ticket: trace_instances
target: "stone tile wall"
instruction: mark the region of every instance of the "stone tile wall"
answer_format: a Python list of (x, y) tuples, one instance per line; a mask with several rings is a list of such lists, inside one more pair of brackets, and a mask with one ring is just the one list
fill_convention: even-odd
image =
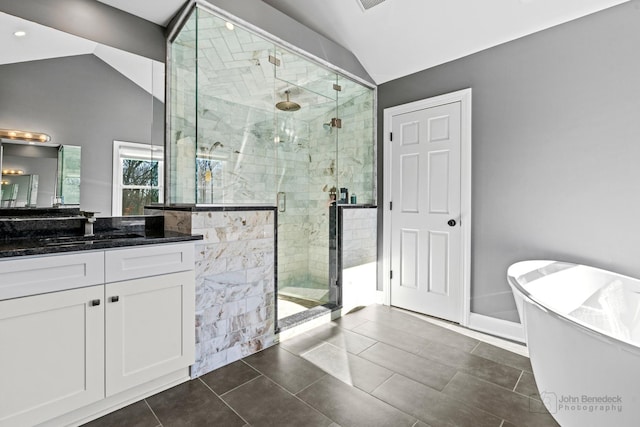
[(192, 379), (268, 347), (274, 343), (275, 299), (275, 238), (274, 233), (275, 209), (268, 210), (208, 211), (187, 212), (183, 211), (164, 211), (166, 229), (176, 231), (203, 235), (204, 239), (196, 243), (196, 361), (191, 370)]

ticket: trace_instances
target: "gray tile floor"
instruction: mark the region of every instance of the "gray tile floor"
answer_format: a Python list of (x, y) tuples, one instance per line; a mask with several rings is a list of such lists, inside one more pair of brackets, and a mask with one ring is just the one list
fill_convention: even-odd
[(501, 427), (524, 426), (558, 426), (538, 399), (530, 364), (527, 358), (438, 326), (396, 309), (382, 306), (370, 306), (335, 321), (203, 376), (143, 400), (92, 422), (87, 426), (165, 426), (345, 426), (416, 426), (488, 426)]

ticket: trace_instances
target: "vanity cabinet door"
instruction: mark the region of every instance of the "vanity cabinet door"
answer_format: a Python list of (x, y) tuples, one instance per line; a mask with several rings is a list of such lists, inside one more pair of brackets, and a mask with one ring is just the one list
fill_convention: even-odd
[(127, 389), (189, 366), (194, 362), (195, 336), (195, 283), (193, 270), (145, 278), (106, 284), (106, 395), (110, 396)]
[(79, 289), (0, 301), (0, 426), (34, 425), (102, 399), (104, 394), (104, 286), (93, 286)]

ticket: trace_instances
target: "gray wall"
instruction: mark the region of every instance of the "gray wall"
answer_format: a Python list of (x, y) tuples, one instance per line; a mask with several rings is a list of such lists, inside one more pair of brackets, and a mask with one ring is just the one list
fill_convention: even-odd
[(473, 89), (472, 136), (473, 157), (472, 312), (517, 321), (512, 297), (505, 279), (507, 266), (516, 261), (530, 259), (553, 259), (584, 263), (640, 278), (637, 243), (640, 236), (640, 20), (640, 1), (627, 3), (551, 29), (430, 69), (379, 86), (379, 150), (381, 154), (383, 109), (389, 107), (469, 87)]
[(94, 41), (160, 61), (165, 62), (165, 47), (164, 28), (160, 26), (94, 0), (0, 0), (0, 11)]
[(362, 79), (373, 84), (373, 80), (353, 54), (341, 46), (308, 28), (260, 0), (204, 0), (209, 3), (220, 8), (236, 17), (241, 19), (301, 49)]
[(0, 128), (14, 128), (44, 132), (52, 136), (52, 143), (82, 146), (81, 208), (100, 212), (103, 217), (111, 215), (112, 161), (113, 140), (119, 140), (164, 145), (164, 105), (94, 55), (81, 55), (70, 57), (4, 65), (0, 67)]

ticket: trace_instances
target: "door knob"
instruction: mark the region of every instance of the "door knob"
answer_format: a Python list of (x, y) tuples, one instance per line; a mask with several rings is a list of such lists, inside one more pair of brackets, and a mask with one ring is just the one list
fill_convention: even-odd
[(454, 227), (456, 225), (456, 221), (454, 219), (450, 219), (447, 223), (449, 226)]

